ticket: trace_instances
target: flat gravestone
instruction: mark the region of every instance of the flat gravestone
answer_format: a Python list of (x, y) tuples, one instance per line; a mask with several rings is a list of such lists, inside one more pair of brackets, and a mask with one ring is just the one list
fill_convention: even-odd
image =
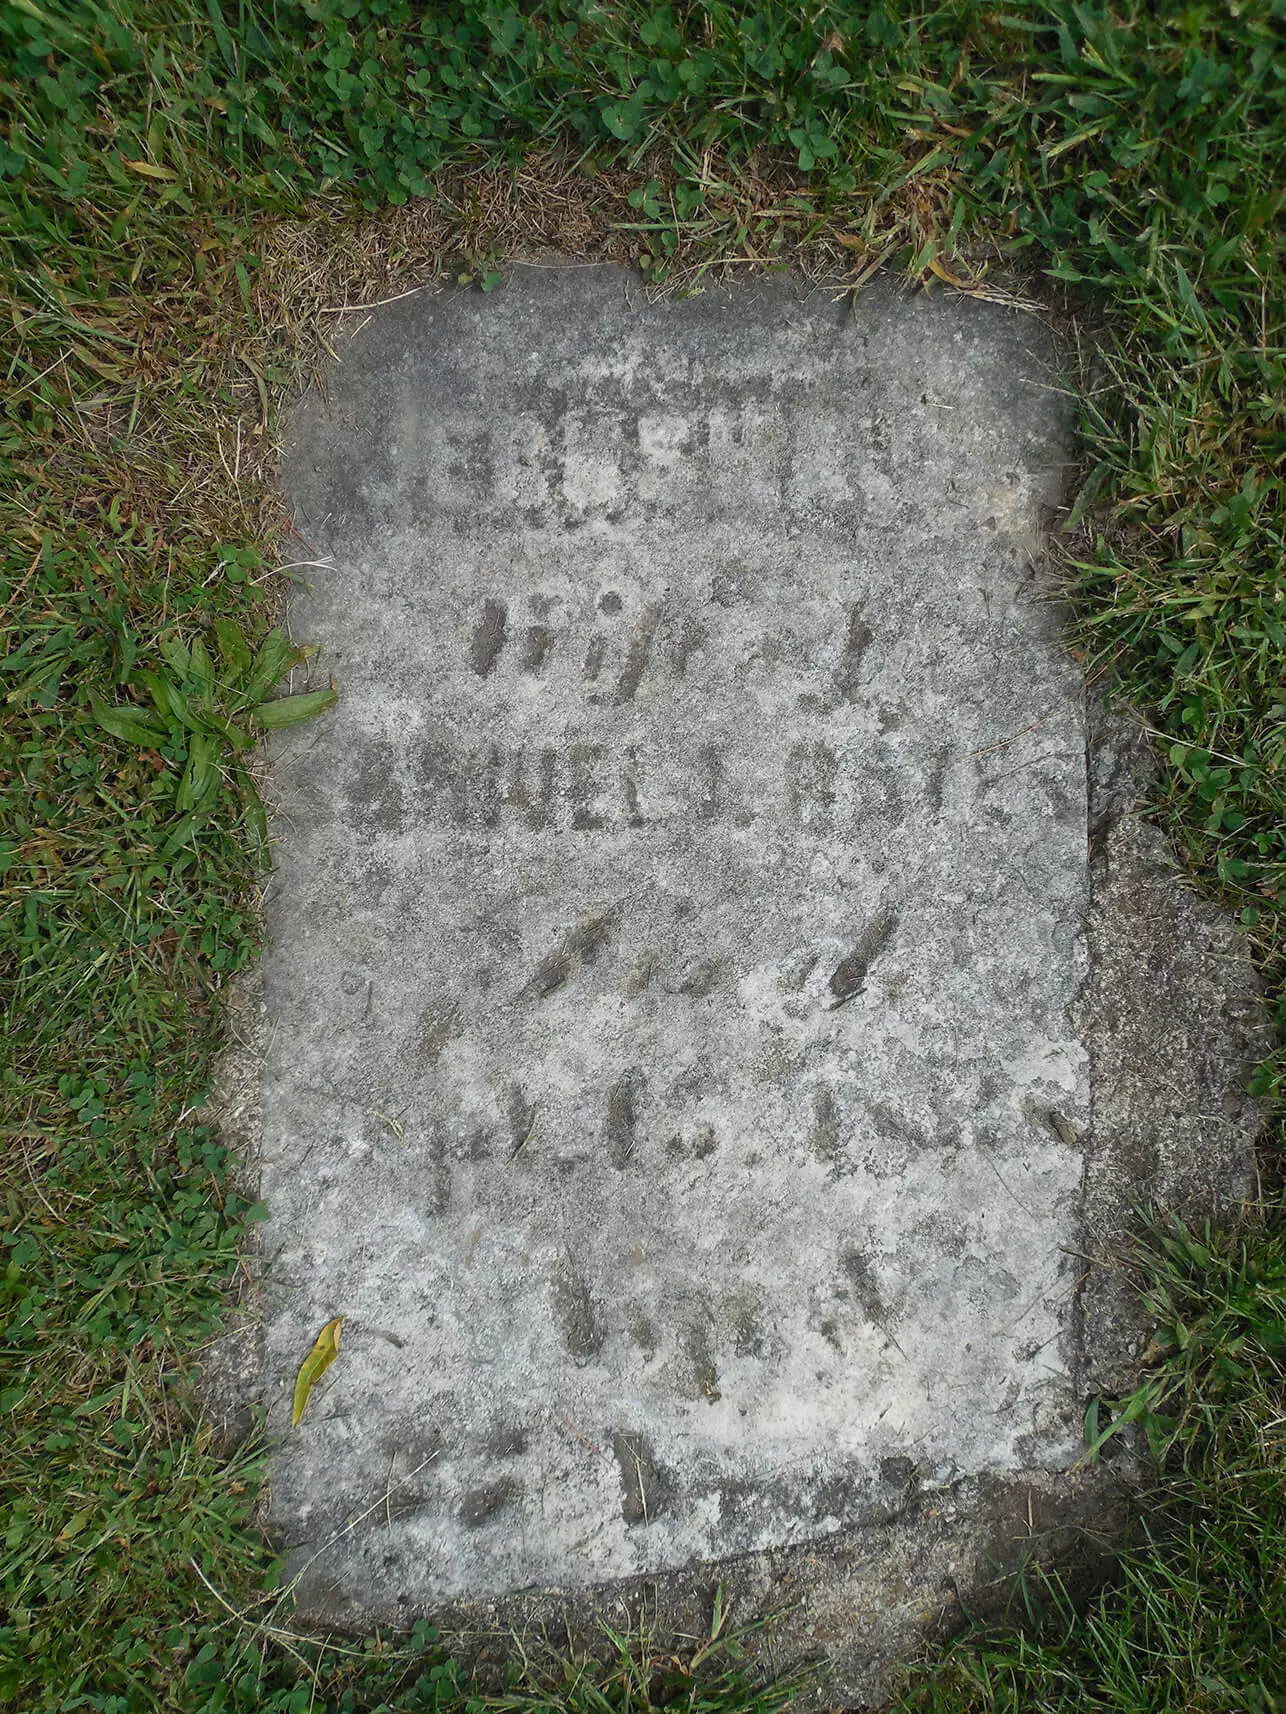
[[(429, 291), (374, 315), (293, 421), (286, 489), (319, 560), (291, 620), (341, 686), (336, 711), (277, 745), (279, 861), (269, 907), (261, 1158), (267, 1225), (266, 1370), (277, 1427), (270, 1506), (313, 1610), (361, 1616), (550, 1585), (571, 1590), (819, 1539), (891, 1516), (913, 1489), (1068, 1466), (1079, 1454), (1083, 1397), (1077, 1304), (1091, 1070), (1076, 1005), (1087, 976), (1087, 783), (1082, 685), (1028, 569), (1043, 504), (1057, 498), (1067, 457), (1064, 408), (1040, 325), (995, 307), (813, 292), (782, 280), (650, 306), (631, 277), (610, 268), (524, 268), (496, 295)], [(285, 1431), (296, 1370), (324, 1321), (343, 1315), (342, 1351), (294, 1434)]]

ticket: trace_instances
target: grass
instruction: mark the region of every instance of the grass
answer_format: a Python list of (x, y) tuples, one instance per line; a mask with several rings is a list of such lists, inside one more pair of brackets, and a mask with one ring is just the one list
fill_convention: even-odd
[(1196, 1235), (1174, 1220), (1157, 1225), (1145, 1253), (1145, 1299), (1156, 1320), (1155, 1371), (1120, 1413), (1147, 1426), (1160, 1454), (1160, 1472), (1117, 1574), (1086, 1610), (1078, 1611), (1055, 1579), (1035, 1577), (1021, 1593), (1015, 1625), (981, 1628), (917, 1675), (898, 1705), (907, 1714), (1019, 1711), (1234, 1710), (1271, 1714), (1286, 1706), (1286, 1669), (1280, 1642), (1286, 1631), (1286, 1243), (1280, 1230)]
[[(1102, 370), (1080, 406), (1084, 480), (1063, 541), (1087, 669), (1116, 679), (1162, 734), (1157, 810), (1196, 874), (1252, 935), (1278, 1023), (1286, 1026), (1286, 577), (1282, 543), (1286, 314), (1281, 244), (1286, 33), (1280, 0), (883, 5), (573, 3), (408, 5), (399, 0), (12, 1), (0, 14), (0, 611), (3, 1196), (0, 1361), (0, 1703), (25, 1710), (460, 1709), (475, 1695), (428, 1634), (329, 1647), (295, 1637), (262, 1586), (272, 1562), (252, 1523), (257, 1464), (217, 1450), (191, 1410), (191, 1365), (238, 1283), (240, 1236), (255, 1217), (203, 1112), (226, 981), (253, 956), (265, 847), (246, 736), (289, 658), (268, 639), (293, 555), (270, 479), (278, 405), (324, 351), (328, 311), (442, 272), (496, 286), (507, 257), (533, 244), (638, 262), (664, 290), (693, 290), (723, 260), (841, 264), (985, 291), (1015, 273), (1068, 323), (1093, 321)], [(1032, 1582), (1021, 1626), (966, 1638), (906, 1691), (908, 1708), (1276, 1709), (1286, 1704), (1282, 1489), (1283, 1225), (1268, 1205), (1237, 1236), (1165, 1234), (1142, 1267), (1162, 1331), (1143, 1409), (1167, 1451), (1122, 1576), (1084, 1615)], [(768, 1709), (773, 1698), (728, 1657), (659, 1665), (635, 1638), (609, 1669), (516, 1684), (505, 1707)], [(1281, 1054), (1260, 1069), (1260, 1091), (1281, 1098)]]

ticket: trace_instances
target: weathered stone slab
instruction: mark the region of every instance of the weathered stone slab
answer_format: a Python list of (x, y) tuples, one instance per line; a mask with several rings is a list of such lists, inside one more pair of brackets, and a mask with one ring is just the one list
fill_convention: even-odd
[[(342, 1357), (274, 1459), (270, 1516), (291, 1542), (305, 1607), (355, 1618), (551, 1585), (565, 1589), (849, 1537), (939, 1488), (1029, 1478), (1039, 1493), (1077, 1456), (1082, 1408), (1083, 1178), (1092, 1159), (1090, 1064), (1086, 741), (1081, 684), (1029, 572), (1043, 504), (1058, 496), (1066, 422), (1040, 326), (996, 308), (868, 294), (852, 304), (783, 280), (652, 306), (619, 270), (531, 268), (498, 294), (427, 293), (377, 313), (295, 417), (285, 479), (304, 534), (328, 560), (293, 604), (292, 626), (341, 682), (338, 710), (277, 746), (279, 860), (269, 905), (260, 1155), (268, 1205), (265, 1361), (274, 1427), (285, 1429), (295, 1370), (324, 1320), (346, 1316)], [(858, 1582), (817, 1596), (827, 1614), (879, 1598), (870, 1555)], [(944, 1561), (923, 1584), (899, 1576), (902, 1606), (925, 1603)], [(1245, 1123), (1225, 1149), (1233, 1178), (1245, 1158)], [(748, 1581), (768, 1601), (769, 1559)]]

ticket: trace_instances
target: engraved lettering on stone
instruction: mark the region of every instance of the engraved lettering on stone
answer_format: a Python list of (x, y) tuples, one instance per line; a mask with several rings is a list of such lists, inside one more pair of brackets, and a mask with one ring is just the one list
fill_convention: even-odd
[(832, 1009), (845, 1004), (865, 991), (868, 977), (875, 962), (886, 949), (896, 932), (898, 917), (894, 909), (886, 907), (880, 910), (861, 931), (852, 949), (836, 967), (830, 978), (829, 987), (832, 997)]
[(473, 634), (471, 656), (473, 669), (480, 677), (486, 677), (492, 670), (506, 642), (507, 607), (503, 601), (487, 599)]
[[(997, 472), (1021, 470), (1004, 535), (1024, 540), (1061, 454), (1027, 331), (980, 305), (981, 345), (920, 337), (934, 305), (835, 301), (785, 287), (650, 306), (600, 271), (532, 269), (491, 297), (446, 291), (396, 305), (357, 335), (297, 456), (299, 512), (326, 559), (290, 621), (328, 651), (343, 691), (335, 711), (281, 751), (283, 827), (267, 977), (274, 1020), (263, 1156), (276, 1301), (267, 1335), (275, 1386), (330, 1314), (351, 1317), (326, 1411), (285, 1439), (270, 1490), (276, 1519), (308, 1556), (337, 1537), (312, 1577), (327, 1601), (433, 1602), (655, 1575), (698, 1561), (794, 1546), (888, 1513), (888, 1468), (908, 1459), (939, 1483), (1075, 1459), (1080, 1406), (1066, 1328), (1087, 1103), (1085, 1063), (1068, 1012), (1084, 980), (1084, 757), (1078, 677), (1053, 646), (1050, 615), (1018, 596), (1022, 563), (973, 517), (998, 514)], [(428, 1452), (436, 1454), (392, 1522), (344, 1535), (342, 1527)], [(362, 460), (331, 426), (358, 423)]]

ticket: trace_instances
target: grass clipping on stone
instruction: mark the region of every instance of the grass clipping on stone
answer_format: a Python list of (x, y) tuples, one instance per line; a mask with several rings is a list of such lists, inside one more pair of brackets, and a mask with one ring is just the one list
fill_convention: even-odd
[[(224, 984), (253, 957), (266, 848), (255, 753), (223, 729), (273, 695), (328, 695), (293, 653), (250, 704), (242, 694), (308, 548), (293, 539), (271, 480), (282, 401), (324, 361), (347, 314), (437, 279), (502, 290), (509, 259), (548, 252), (637, 263), (659, 291), (698, 290), (706, 273), (785, 263), (862, 281), (883, 265), (924, 286), (1018, 299), (1091, 331), (1080, 411), (1083, 482), (1061, 536), (1084, 660), (1149, 711), (1163, 758), (1157, 809), (1195, 872), (1252, 934), (1282, 1024), (1286, 860), (1286, 579), (1282, 541), (1286, 312), (1281, 253), (1284, 47), (1271, 0), (1238, 6), (944, 5), (904, 19), (896, 8), (838, 6), (809, 19), (775, 0), (736, 9), (443, 6), (420, 18), (400, 1), (237, 10), (179, 0), (123, 0), (115, 7), (14, 5), (0, 17), (0, 191), (5, 389), (0, 407), (0, 600), (4, 615), (0, 956), (4, 964), (4, 1289), (0, 1704), (28, 1710), (457, 1708), (471, 1696), (428, 1632), (343, 1646), (292, 1635), (274, 1594), (272, 1554), (253, 1529), (256, 1451), (219, 1449), (192, 1411), (192, 1364), (247, 1281), (240, 1246), (262, 1209), (246, 1194), (206, 1113)], [(1160, 1230), (1137, 1263), (1160, 1329), (1142, 1406), (1163, 1457), (1118, 1581), (1081, 1614), (1034, 1574), (1015, 1594), (1014, 1627), (967, 1640), (907, 1693), (922, 1708), (1272, 1708), (1285, 1695), (1286, 1569), (1282, 1517), (1284, 1239), (1272, 1193), (1236, 1236)], [(619, 1666), (530, 1679), (505, 1706), (748, 1709), (775, 1705), (728, 1656), (661, 1668), (636, 1637)], [(1281, 1058), (1259, 1072), (1260, 1089), (1281, 1096)]]

